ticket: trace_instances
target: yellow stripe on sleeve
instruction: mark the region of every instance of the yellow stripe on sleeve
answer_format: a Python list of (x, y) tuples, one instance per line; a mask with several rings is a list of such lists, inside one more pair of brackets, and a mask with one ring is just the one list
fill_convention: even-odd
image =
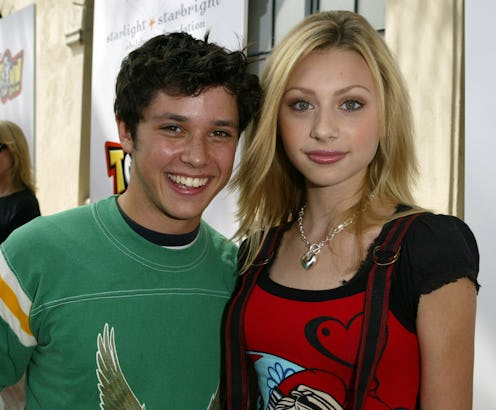
[(29, 318), (23, 311), (14, 292), (0, 276), (0, 298), (13, 315), (17, 319), (22, 330), (29, 335), (32, 336), (32, 334), (29, 323)]
[(0, 253), (0, 317), (10, 328), (17, 337), (21, 344), (27, 347), (36, 346), (37, 342), (32, 332), (30, 325), (30, 319), (29, 315), (31, 311), (32, 301), (25, 292), (18, 278), (12, 270), (1, 252)]

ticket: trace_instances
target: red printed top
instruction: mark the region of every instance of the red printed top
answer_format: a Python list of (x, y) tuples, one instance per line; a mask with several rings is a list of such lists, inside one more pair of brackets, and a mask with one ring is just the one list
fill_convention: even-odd
[[(258, 268), (256, 280), (250, 285), (241, 285), (231, 307), (231, 323), (240, 323), (228, 328), (239, 333), (239, 345), (231, 346), (230, 352), (237, 348), (246, 353), (247, 363), (254, 366), (260, 395), (258, 409), (347, 409), (350, 405), (350, 389), (354, 384), (354, 372), (361, 332), (367, 276), (373, 263), (370, 252), (354, 278), (343, 286), (335, 289), (316, 291), (294, 289), (283, 286), (269, 279), (271, 262)], [(381, 349), (381, 354), (365, 404), (366, 410), (418, 410), (420, 376), (419, 367), (420, 358), (416, 333), (416, 319), (418, 302), (421, 295), (432, 291), (461, 277), (470, 277), (478, 287), (477, 279), (479, 258), (475, 237), (465, 223), (453, 216), (426, 214), (419, 217), (411, 226), (402, 243), (402, 251), (392, 280), (385, 342)], [(275, 256), (282, 236), (288, 226), (277, 228), (280, 234), (268, 236), (272, 240)], [(244, 371), (232, 365), (228, 370), (228, 376)], [(383, 240), (384, 229), (371, 248)], [(245, 386), (230, 386), (241, 391)], [(228, 356), (227, 365), (232, 362)], [(244, 282), (249, 284), (249, 277)]]

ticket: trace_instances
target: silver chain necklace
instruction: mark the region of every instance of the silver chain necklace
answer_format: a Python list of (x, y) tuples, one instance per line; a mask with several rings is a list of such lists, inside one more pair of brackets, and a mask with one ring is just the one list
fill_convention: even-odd
[(302, 240), (305, 244), (308, 249), (301, 257), (300, 260), (301, 265), (305, 270), (309, 270), (317, 263), (318, 255), (324, 245), (342, 231), (348, 226), (354, 222), (354, 218), (349, 218), (337, 226), (321, 241), (317, 243), (311, 243), (306, 236), (304, 230), (303, 225), (303, 221), (306, 204), (299, 211), (297, 222), (298, 220), (299, 235)]

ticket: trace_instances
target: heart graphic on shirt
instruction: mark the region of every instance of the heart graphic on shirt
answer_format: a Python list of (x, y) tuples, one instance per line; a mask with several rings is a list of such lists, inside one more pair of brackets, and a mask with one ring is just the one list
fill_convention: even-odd
[(310, 345), (322, 354), (349, 367), (353, 367), (356, 357), (360, 340), (361, 330), (363, 319), (363, 311), (353, 316), (346, 324), (338, 319), (330, 317), (319, 317), (312, 320), (305, 325), (305, 336)]

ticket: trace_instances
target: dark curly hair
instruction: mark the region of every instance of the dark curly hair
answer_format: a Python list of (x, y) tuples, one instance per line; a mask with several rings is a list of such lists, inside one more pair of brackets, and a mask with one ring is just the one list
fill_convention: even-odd
[(208, 87), (221, 86), (236, 97), (239, 119), (239, 134), (243, 131), (258, 111), (261, 97), (261, 90), (257, 76), (248, 72), (248, 59), (242, 51), (230, 51), (216, 44), (208, 42), (208, 32), (203, 41), (183, 32), (174, 32), (153, 37), (123, 59), (116, 83), (116, 95), (114, 105), (115, 115), (129, 127), (133, 140), (139, 123), (143, 116), (143, 112), (159, 90), (171, 95), (194, 96), (199, 94)]

